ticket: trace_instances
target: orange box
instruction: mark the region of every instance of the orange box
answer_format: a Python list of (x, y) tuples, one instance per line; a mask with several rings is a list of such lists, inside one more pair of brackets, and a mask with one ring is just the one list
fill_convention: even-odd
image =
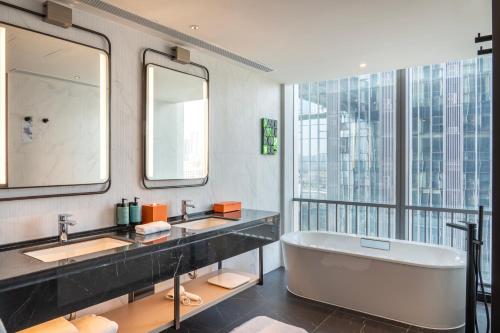
[(159, 221), (167, 221), (168, 215), (167, 210), (168, 212), (167, 205), (163, 204), (158, 204), (154, 203), (156, 204), (146, 204), (142, 206), (142, 224)]
[(241, 202), (229, 201), (225, 202), (214, 203), (213, 207), (213, 211), (217, 213), (225, 213), (229, 212), (240, 211), (241, 209)]

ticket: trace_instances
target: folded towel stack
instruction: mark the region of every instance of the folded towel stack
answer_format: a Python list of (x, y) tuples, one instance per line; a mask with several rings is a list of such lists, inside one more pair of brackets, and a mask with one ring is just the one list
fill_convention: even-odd
[(62, 317), (38, 325), (19, 332), (20, 333), (118, 333), (118, 324), (108, 319), (101, 316), (91, 315), (87, 315), (71, 322)]
[(156, 221), (158, 222), (153, 222), (139, 225), (135, 226), (136, 233), (143, 235), (145, 235), (169, 230), (171, 229), (171, 225), (167, 222), (163, 221)]

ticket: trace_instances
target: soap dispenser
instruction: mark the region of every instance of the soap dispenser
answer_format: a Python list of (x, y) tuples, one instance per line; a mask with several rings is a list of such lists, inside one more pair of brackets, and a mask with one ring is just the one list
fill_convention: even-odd
[(116, 211), (116, 217), (117, 221), (116, 222), (117, 224), (122, 226), (129, 225), (129, 206), (127, 202), (127, 199), (123, 198), (122, 197), (122, 202), (117, 204)]
[(142, 222), (142, 218), (141, 207), (138, 202), (139, 197), (134, 197), (134, 202), (130, 203), (129, 208), (130, 220), (130, 224), (132, 224), (136, 225), (141, 223)]

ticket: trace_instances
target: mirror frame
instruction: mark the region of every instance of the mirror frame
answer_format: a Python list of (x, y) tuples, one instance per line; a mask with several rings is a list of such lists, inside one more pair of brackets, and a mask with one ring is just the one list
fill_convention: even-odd
[[(87, 47), (104, 52), (106, 54), (108, 62), (108, 76), (107, 78), (108, 92), (108, 176), (107, 180), (98, 183), (78, 184), (50, 185), (36, 186), (10, 187), (0, 187), (0, 202), (7, 201), (33, 199), (84, 195), (103, 194), (109, 191), (111, 187), (111, 144), (112, 140), (111, 131), (111, 102), (112, 62), (111, 53), (112, 45), (110, 39), (103, 33), (77, 25), (72, 25), (71, 27), (84, 32), (95, 35), (105, 41), (108, 46), (108, 50), (70, 39), (47, 33), (0, 20), (0, 24), (24, 30)], [(63, 189), (72, 187), (85, 187), (85, 190), (80, 191), (73, 191), (67, 192), (55, 191), (55, 193), (26, 194), (26, 190), (35, 189)], [(44, 14), (32, 11), (13, 5), (1, 2), (1, 4), (11, 8), (25, 12), (44, 19), (46, 15)], [(19, 195), (14, 194), (11, 196), (1, 196), (5, 191), (16, 192), (23, 193)], [(93, 190), (88, 188), (97, 185), (104, 185), (103, 189)]]
[[(174, 61), (174, 55), (150, 48), (146, 48), (142, 53), (143, 73), (143, 152), (143, 165), (142, 184), (145, 189), (166, 189), (192, 187), (198, 187), (206, 185), (208, 182), (210, 170), (210, 81), (208, 68), (200, 64), (192, 62), (185, 64), (181, 64), (178, 66), (193, 66), (204, 71), (207, 77), (204, 77), (170, 67), (151, 62), (146, 62), (147, 54), (152, 53), (165, 57), (169, 61)], [(189, 179), (149, 179), (146, 172), (147, 156), (147, 94), (147, 70), (149, 65), (152, 65), (200, 78), (206, 80), (207, 84), (207, 96), (208, 100), (207, 107), (207, 141), (207, 174), (205, 178)], [(162, 184), (154, 187), (152, 184)]]

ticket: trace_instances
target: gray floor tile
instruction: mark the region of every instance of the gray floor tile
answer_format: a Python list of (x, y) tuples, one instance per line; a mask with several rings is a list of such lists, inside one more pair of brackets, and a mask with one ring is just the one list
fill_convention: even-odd
[[(166, 332), (171, 333), (225, 333), (257, 316), (266, 316), (295, 326), (302, 327), (310, 333), (404, 333), (427, 333), (432, 331), (409, 327), (409, 326), (348, 310), (298, 297), (288, 292), (286, 288), (286, 275), (283, 269), (279, 269), (265, 275), (264, 286), (255, 286), (233, 297), (182, 322), (181, 330), (177, 331), (171, 328)], [(484, 331), (486, 319), (484, 308), (478, 306), (478, 318), (480, 325), (480, 332)], [(463, 333), (463, 329), (456, 331)]]

